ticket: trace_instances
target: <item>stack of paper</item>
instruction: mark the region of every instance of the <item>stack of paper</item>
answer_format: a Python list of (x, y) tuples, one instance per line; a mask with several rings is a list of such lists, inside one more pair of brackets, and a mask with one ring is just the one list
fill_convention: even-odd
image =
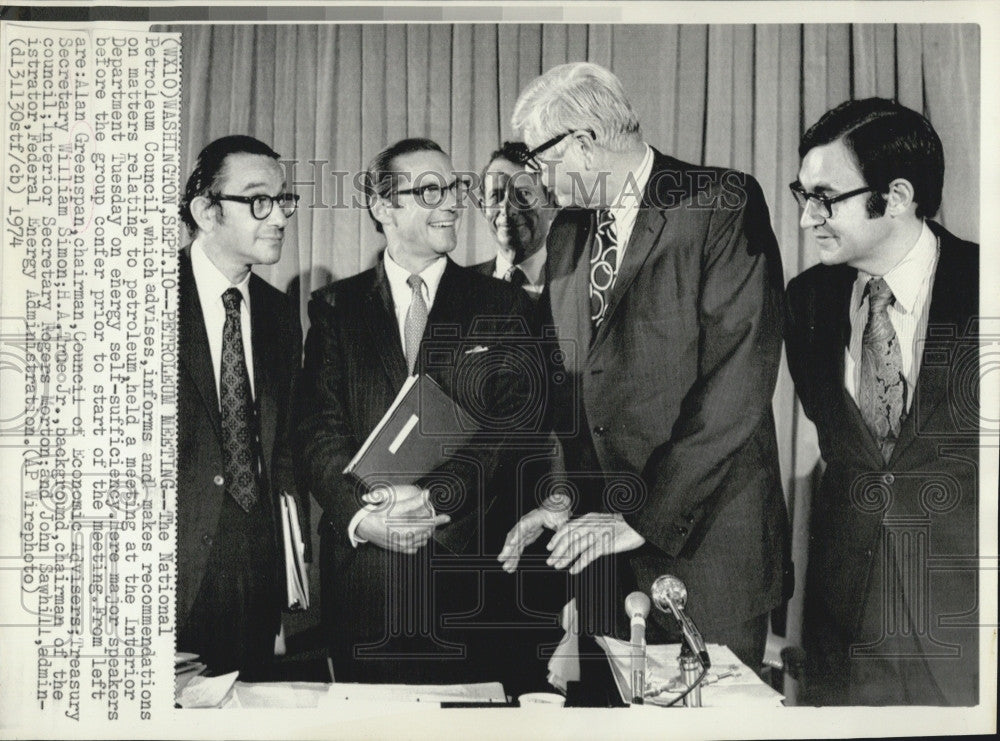
[[(701, 684), (702, 707), (737, 707), (749, 704), (756, 705), (780, 706), (784, 697), (764, 682), (726, 647), (718, 644), (708, 644), (707, 648), (712, 665)], [(679, 663), (680, 644), (647, 645), (645, 703), (656, 705), (668, 705), (688, 688), (681, 678)], [(631, 643), (608, 637), (597, 637), (597, 642), (608, 656), (614, 677), (623, 701), (627, 703), (631, 702)]]
[(198, 655), (193, 653), (177, 652), (175, 655), (175, 697), (179, 698), (181, 692), (184, 688), (193, 678), (201, 673), (206, 668), (205, 664), (197, 661)]
[(235, 672), (215, 677), (195, 676), (189, 680), (177, 696), (177, 704), (184, 708), (212, 708), (221, 707), (230, 695), (239, 673)]

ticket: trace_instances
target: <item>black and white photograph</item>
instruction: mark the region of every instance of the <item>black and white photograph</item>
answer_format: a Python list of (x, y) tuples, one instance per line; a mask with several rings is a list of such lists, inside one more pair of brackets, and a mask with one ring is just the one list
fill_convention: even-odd
[(996, 732), (997, 387), (996, 248), (979, 242), (996, 228), (997, 152), (989, 133), (1000, 112), (990, 85), (1000, 18), (986, 2), (509, 4), (240, 5), (0, 6), (4, 56), (0, 459), (8, 521), (0, 527), (0, 695), (3, 737), (412, 738), (606, 737), (635, 731), (726, 738), (946, 735)]

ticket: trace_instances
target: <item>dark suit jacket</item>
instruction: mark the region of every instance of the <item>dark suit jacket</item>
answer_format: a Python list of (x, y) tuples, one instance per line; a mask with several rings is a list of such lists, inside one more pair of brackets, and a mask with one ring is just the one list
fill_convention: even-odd
[[(488, 431), (419, 483), (430, 488), (437, 512), (450, 514), (453, 522), (439, 530), (447, 548), (433, 541), (416, 556), (401, 556), (366, 543), (352, 548), (347, 533), (349, 522), (362, 505), (363, 488), (341, 472), (393, 401), (408, 374), (382, 257), (376, 267), (313, 293), (300, 397), (299, 459), (324, 514), (320, 527), (322, 550), (324, 615), (335, 656), (351, 663), (355, 646), (383, 639), (389, 631), (387, 601), (401, 589), (398, 569), (417, 568), (430, 592), (432, 631), (439, 637), (444, 612), (477, 611), (480, 596), (475, 563), (463, 569), (471, 575), (437, 572), (429, 579), (427, 558), (453, 558), (453, 553), (494, 558), (517, 512), (516, 451), (509, 444), (518, 431), (540, 426), (539, 404), (524, 369), (509, 353), (514, 345), (527, 343), (536, 326), (529, 300), (519, 290), (448, 261), (429, 316), (416, 371), (427, 373), (467, 411), (480, 410)], [(448, 682), (470, 676), (462, 662), (433, 662), (409, 678)], [(368, 677), (356, 662), (347, 667), (353, 677)], [(435, 482), (453, 492), (442, 498)], [(399, 661), (401, 671), (417, 664)], [(483, 352), (468, 352), (477, 346), (489, 348)]]
[[(222, 484), (224, 471), (219, 408), (208, 339), (187, 248), (180, 255), (178, 434), (177, 625), (182, 628), (196, 597), (214, 539), (225, 492)], [(301, 358), (301, 329), (291, 316), (286, 296), (254, 274), (249, 282), (256, 405), (258, 412), (264, 489), (270, 496), (273, 506), (281, 489), (298, 496), (286, 442), (293, 383)], [(299, 516), (304, 529), (308, 524), (308, 507), (299, 502)], [(273, 576), (284, 584), (284, 566), (279, 557)], [(275, 533), (277, 554), (284, 552), (279, 529)], [(277, 633), (278, 612), (273, 617)], [(275, 508), (273, 521), (280, 523)]]
[[(761, 191), (754, 179), (740, 173), (689, 165), (654, 151), (653, 168), (636, 223), (611, 293), (605, 320), (592, 338), (588, 299), (589, 258), (595, 223), (593, 211), (566, 209), (556, 219), (549, 234), (547, 271), (552, 314), (576, 397), (557, 404), (562, 413), (576, 412), (576, 421), (557, 420), (558, 431), (577, 430), (563, 438), (568, 472), (595, 467), (637, 492), (624, 498), (611, 481), (603, 500), (591, 506), (623, 512), (628, 522), (647, 540), (643, 547), (625, 554), (615, 575), (617, 594), (605, 607), (615, 618), (619, 634), (628, 636), (622, 601), (632, 587), (647, 591), (655, 577), (670, 572), (687, 583), (690, 613), (710, 639), (713, 628), (735, 626), (780, 604), (788, 535), (771, 404), (780, 358), (783, 286), (780, 258)], [(654, 610), (654, 622), (673, 632), (673, 623)]]
[[(854, 402), (844, 387), (844, 354), (850, 339), (848, 304), (857, 272), (851, 266), (814, 266), (790, 282), (788, 289), (787, 347), (789, 366), (805, 413), (816, 424), (822, 456), (827, 466), (812, 504), (807, 580), (805, 630), (815, 682), (836, 682), (818, 702), (870, 703), (884, 687), (844, 686), (852, 669), (831, 653), (844, 653), (850, 643), (877, 643), (884, 637), (883, 618), (893, 631), (900, 627), (887, 616), (882, 597), (887, 589), (896, 594), (913, 618), (921, 654), (948, 657), (927, 661), (946, 704), (975, 703), (978, 653), (975, 630), (966, 626), (976, 625), (978, 428), (978, 341), (970, 322), (978, 313), (978, 245), (957, 239), (935, 223), (929, 224), (939, 239), (940, 255), (932, 288), (927, 338), (912, 404), (889, 462), (885, 463)], [(919, 589), (909, 585), (897, 592), (882, 577), (888, 563), (924, 583)], [(887, 558), (885, 549), (913, 537), (912, 559)]]
[(489, 260), (469, 266), (469, 268), (487, 277), (493, 277), (496, 269), (496, 257)]

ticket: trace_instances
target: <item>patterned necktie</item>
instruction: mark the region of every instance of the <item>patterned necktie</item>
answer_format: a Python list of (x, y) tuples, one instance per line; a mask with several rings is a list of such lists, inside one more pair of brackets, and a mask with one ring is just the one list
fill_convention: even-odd
[(258, 484), (255, 472), (254, 438), (253, 423), (254, 417), (253, 404), (242, 335), (240, 315), (241, 292), (236, 288), (228, 288), (222, 296), (226, 314), (223, 332), (220, 383), (221, 418), (225, 476), (228, 491), (244, 511), (248, 512), (258, 497)]
[(618, 246), (615, 220), (610, 210), (602, 209), (597, 212), (597, 228), (593, 242), (590, 263), (590, 277), (589, 292), (592, 323), (595, 329), (603, 322), (607, 308), (607, 299), (615, 280), (618, 262)]
[(888, 462), (897, 441), (906, 406), (907, 389), (902, 369), (902, 356), (897, 337), (888, 314), (888, 306), (894, 302), (894, 297), (887, 283), (881, 278), (872, 278), (868, 283), (866, 289), (869, 301), (869, 316), (863, 335), (858, 404), (863, 418), (879, 446), (884, 460)]
[(527, 282), (527, 276), (519, 266), (515, 265), (508, 270), (504, 276), (504, 280), (521, 289)]
[(405, 318), (404, 329), (405, 352), (409, 373), (413, 375), (419, 354), (420, 343), (426, 327), (428, 315), (428, 309), (423, 297), (422, 289), (424, 282), (420, 276), (412, 273), (406, 281), (412, 290), (411, 301)]

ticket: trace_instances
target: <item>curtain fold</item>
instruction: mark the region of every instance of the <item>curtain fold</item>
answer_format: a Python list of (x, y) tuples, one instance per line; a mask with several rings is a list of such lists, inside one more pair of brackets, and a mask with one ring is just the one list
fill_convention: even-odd
[[(800, 236), (798, 209), (786, 188), (797, 172), (800, 133), (828, 109), (852, 97), (891, 96), (928, 116), (942, 137), (947, 161), (944, 198), (939, 220), (959, 236), (979, 241), (979, 26), (895, 24), (719, 25), (446, 24), (342, 25), (166, 26), (183, 38), (183, 173), (189, 173), (199, 150), (212, 139), (231, 133), (247, 133), (268, 142), (287, 160), (290, 183), (301, 195), (300, 210), (290, 223), (281, 262), (257, 272), (297, 299), (304, 319), (309, 292), (370, 267), (382, 246), (360, 198), (359, 176), (372, 156), (388, 143), (407, 136), (431, 137), (450, 153), (458, 170), (478, 171), (501, 141), (512, 137), (509, 120), (518, 92), (551, 65), (587, 59), (611, 68), (621, 79), (637, 110), (647, 142), (686, 161), (747, 170), (761, 183), (781, 248), (786, 281), (817, 261), (815, 248)], [(786, 367), (782, 367), (774, 400), (783, 475), (793, 520), (798, 592), (789, 610), (789, 640), (798, 638), (811, 488), (819, 453), (814, 429), (801, 415)], [(463, 215), (456, 260), (465, 264), (486, 260), (495, 252), (485, 222), (471, 209)]]

